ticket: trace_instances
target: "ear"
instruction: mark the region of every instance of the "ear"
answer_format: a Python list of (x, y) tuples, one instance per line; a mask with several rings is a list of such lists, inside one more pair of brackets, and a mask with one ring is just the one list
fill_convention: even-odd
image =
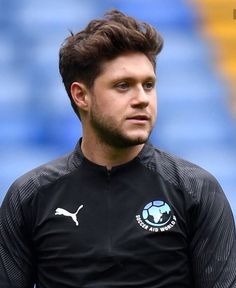
[(88, 90), (84, 84), (79, 82), (73, 82), (71, 85), (71, 95), (75, 103), (78, 107), (80, 109), (86, 111), (88, 110), (88, 102), (89, 104), (88, 97)]

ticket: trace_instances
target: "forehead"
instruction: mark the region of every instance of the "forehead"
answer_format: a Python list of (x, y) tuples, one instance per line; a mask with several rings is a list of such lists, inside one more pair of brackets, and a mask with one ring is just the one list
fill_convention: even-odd
[(142, 53), (140, 53), (134, 52), (136, 53), (129, 52), (131, 53), (126, 53), (119, 56), (111, 60), (107, 61), (102, 65), (102, 69), (100, 75), (96, 78), (104, 78), (104, 76), (107, 80), (111, 79), (112, 80), (118, 78), (126, 77), (151, 78), (149, 77), (155, 78), (155, 73), (153, 65), (146, 55)]

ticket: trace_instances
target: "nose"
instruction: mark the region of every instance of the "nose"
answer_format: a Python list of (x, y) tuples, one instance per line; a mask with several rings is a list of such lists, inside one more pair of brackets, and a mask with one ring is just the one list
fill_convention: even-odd
[(149, 104), (150, 99), (150, 95), (145, 91), (142, 85), (140, 86), (142, 87), (137, 87), (137, 89), (135, 89), (133, 98), (132, 99), (131, 106), (134, 108), (144, 108), (148, 106)]

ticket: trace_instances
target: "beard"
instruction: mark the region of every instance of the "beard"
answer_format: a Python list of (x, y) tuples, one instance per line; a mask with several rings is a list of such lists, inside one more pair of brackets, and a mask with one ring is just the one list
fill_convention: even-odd
[(126, 134), (114, 120), (113, 117), (106, 117), (96, 109), (98, 107), (92, 107), (95, 108), (90, 111), (90, 123), (94, 130), (97, 136), (101, 142), (112, 147), (121, 149), (123, 148), (127, 148), (138, 145), (146, 143), (150, 136), (153, 126), (154, 125), (150, 125), (150, 128), (148, 132), (147, 131), (147, 136), (130, 136)]

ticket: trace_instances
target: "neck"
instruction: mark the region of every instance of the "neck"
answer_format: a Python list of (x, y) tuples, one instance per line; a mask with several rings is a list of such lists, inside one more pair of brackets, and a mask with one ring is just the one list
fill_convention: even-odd
[(92, 139), (88, 139), (85, 137), (83, 137), (81, 147), (81, 149), (85, 157), (92, 162), (97, 164), (100, 165), (107, 167), (109, 171), (112, 167), (124, 164), (130, 161), (136, 157), (142, 149), (144, 145), (145, 144), (136, 145), (129, 147), (125, 148), (121, 148), (113, 147), (96, 139), (95, 141), (92, 141)]

